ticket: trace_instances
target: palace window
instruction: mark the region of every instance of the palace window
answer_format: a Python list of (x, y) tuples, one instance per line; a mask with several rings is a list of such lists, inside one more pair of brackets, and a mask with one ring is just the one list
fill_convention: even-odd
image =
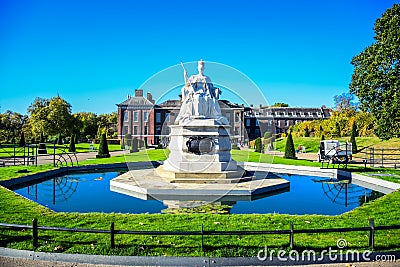
[(128, 111), (124, 111), (124, 122), (128, 122), (129, 120), (129, 112)]
[(148, 113), (146, 110), (143, 114), (144, 120), (144, 122), (147, 122), (148, 120)]
[(161, 123), (161, 113), (156, 113), (156, 123)]
[(134, 113), (134, 122), (138, 122), (138, 113), (136, 110)]

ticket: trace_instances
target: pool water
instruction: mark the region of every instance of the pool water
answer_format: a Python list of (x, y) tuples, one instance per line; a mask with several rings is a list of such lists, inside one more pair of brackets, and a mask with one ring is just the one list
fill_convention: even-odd
[[(53, 178), (20, 188), (14, 189), (15, 192), (55, 211), (71, 212), (140, 213), (159, 213), (168, 207), (158, 200), (144, 200), (111, 191), (109, 181), (123, 173), (115, 171), (108, 172), (84, 173), (75, 173)], [(272, 213), (291, 214), (308, 214), (337, 215), (351, 210), (367, 202), (383, 195), (384, 194), (356, 185), (341, 181), (337, 181), (322, 177), (318, 177), (294, 175), (278, 175), (290, 182), (290, 191), (278, 193), (274, 195), (262, 197), (256, 200), (229, 202), (232, 207), (230, 214)]]

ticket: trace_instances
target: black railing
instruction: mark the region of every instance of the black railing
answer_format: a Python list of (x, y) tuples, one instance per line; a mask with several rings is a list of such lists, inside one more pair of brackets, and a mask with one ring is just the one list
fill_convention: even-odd
[[(78, 165), (78, 159), (75, 152), (68, 152), (68, 147), (65, 145), (57, 145), (54, 143), (43, 143), (39, 144), (27, 144), (23, 147), (19, 147), (16, 145), (0, 145), (0, 167), (22, 165), (27, 165), (25, 166), (33, 165), (38, 166), (38, 160), (42, 159), (42, 164), (44, 159), (44, 162), (52, 162), (54, 167), (66, 167), (71, 166)], [(40, 153), (40, 145), (45, 145), (44, 153)]]
[(388, 148), (368, 148), (364, 153), (364, 158), (363, 160), (367, 162), (370, 166), (371, 167), (383, 167), (394, 168), (396, 169), (400, 167), (400, 149)]
[(44, 226), (38, 226), (37, 218), (32, 220), (32, 225), (25, 225), (0, 223), (0, 227), (9, 228), (14, 230), (25, 229), (32, 229), (32, 243), (34, 247), (38, 247), (39, 231), (56, 231), (75, 232), (99, 234), (110, 234), (110, 247), (115, 248), (115, 235), (119, 234), (138, 235), (165, 236), (201, 236), (201, 249), (204, 253), (204, 236), (210, 236), (237, 235), (241, 236), (246, 235), (289, 235), (289, 244), (291, 249), (295, 246), (294, 241), (295, 234), (333, 233), (340, 232), (355, 232), (364, 231), (369, 233), (368, 238), (368, 245), (372, 250), (374, 247), (374, 240), (375, 232), (379, 230), (389, 230), (400, 229), (400, 225), (380, 226), (375, 226), (374, 219), (369, 219), (369, 226), (363, 227), (339, 228), (302, 229), (294, 229), (293, 223), (290, 223), (288, 230), (254, 230), (220, 231), (211, 231), (205, 230), (202, 224), (200, 231), (153, 231), (131, 230), (116, 230), (113, 221), (110, 225), (110, 228), (106, 230), (104, 229), (69, 228)]

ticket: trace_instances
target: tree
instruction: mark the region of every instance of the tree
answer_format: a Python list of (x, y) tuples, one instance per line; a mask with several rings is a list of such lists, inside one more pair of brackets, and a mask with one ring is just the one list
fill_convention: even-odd
[(360, 100), (362, 110), (370, 112), (374, 116), (377, 126), (375, 130), (376, 135), (382, 139), (389, 139), (399, 135), (400, 131), (400, 93), (399, 95), (400, 82), (400, 4), (394, 4), (391, 8), (385, 11), (381, 18), (377, 19), (374, 26), (375, 36), (375, 42), (353, 58), (351, 63), (354, 67), (350, 88), (350, 92), (355, 94)]
[(91, 138), (95, 138), (98, 130), (98, 117), (95, 113), (89, 112), (81, 112), (73, 114), (73, 116), (77, 121), (76, 133), (78, 133), (82, 137)]
[(354, 102), (355, 96), (355, 95), (348, 93), (341, 93), (343, 94), (334, 96), (335, 107), (337, 111), (342, 112), (352, 111), (356, 111), (359, 104)]
[(260, 137), (259, 137), (255, 139), (255, 145), (254, 143), (255, 148), (255, 152), (261, 153), (262, 149), (262, 141)]
[(295, 152), (294, 144), (291, 131), (289, 132), (286, 143), (284, 158), (291, 159), (297, 159)]
[(279, 102), (275, 103), (270, 107), (289, 107), (289, 105), (285, 103)]
[(7, 110), (4, 114), (0, 114), (0, 139), (4, 139), (7, 143), (11, 141), (10, 140), (14, 139), (21, 134), (22, 129), (27, 120), (27, 116), (19, 114), (20, 113), (9, 111), (11, 110)]
[(50, 99), (49, 105), (48, 107), (49, 111), (47, 116), (50, 126), (48, 130), (48, 134), (57, 134), (57, 133), (66, 135), (70, 133), (73, 128), (73, 124), (71, 112), (71, 106), (68, 102), (61, 98), (62, 97), (57, 96), (57, 97)]
[(355, 122), (353, 122), (352, 128), (350, 141), (352, 145), (352, 153), (355, 154), (356, 154), (358, 149), (357, 150), (357, 145), (355, 137), (357, 136), (357, 126)]
[(75, 141), (75, 135), (72, 135), (71, 138), (69, 146), (69, 152), (76, 152)]
[(28, 123), (30, 124), (33, 134), (37, 136), (38, 135), (47, 135), (46, 131), (50, 126), (49, 127), (49, 122), (47, 118), (48, 110), (47, 108), (49, 104), (49, 100), (47, 99), (40, 98), (36, 98), (32, 104), (28, 107), (28, 112), (30, 115)]
[(74, 122), (72, 118), (71, 111), (71, 105), (65, 100), (58, 96), (47, 100), (49, 99), (36, 98), (34, 102), (28, 107), (28, 111), (30, 115), (29, 123), (31, 124), (32, 132), (38, 136), (41, 132), (45, 135), (55, 135), (60, 134), (64, 135), (71, 134), (74, 128)]
[(114, 113), (106, 114), (100, 114), (98, 117), (98, 134), (100, 135), (105, 131), (108, 137), (115, 137), (117, 133), (117, 120), (118, 122), (117, 112), (112, 112)]
[(110, 157), (106, 135), (104, 132), (101, 136), (100, 141), (98, 153), (96, 156), (96, 158), (108, 158)]

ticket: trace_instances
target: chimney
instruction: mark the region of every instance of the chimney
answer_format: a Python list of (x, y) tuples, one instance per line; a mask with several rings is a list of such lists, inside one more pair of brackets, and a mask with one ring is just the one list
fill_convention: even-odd
[(149, 92), (147, 92), (147, 100), (148, 100), (153, 103), (154, 103), (153, 99), (152, 98), (152, 94)]
[(135, 96), (138, 97), (143, 97), (143, 90), (141, 89), (136, 89), (135, 92)]

